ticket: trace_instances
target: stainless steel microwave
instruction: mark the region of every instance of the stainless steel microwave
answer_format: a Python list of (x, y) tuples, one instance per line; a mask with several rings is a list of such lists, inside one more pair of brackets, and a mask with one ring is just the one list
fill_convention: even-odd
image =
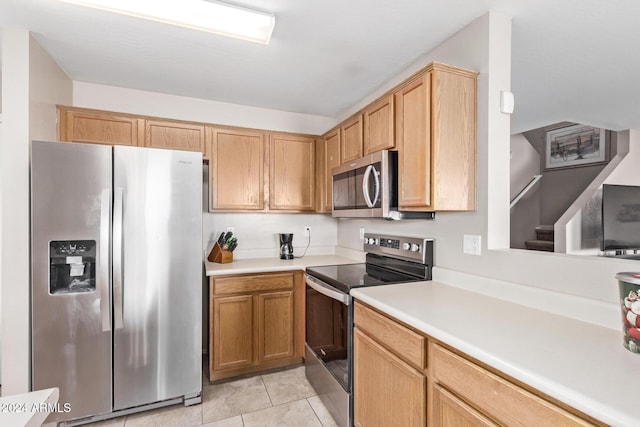
[(397, 182), (398, 164), (398, 155), (397, 151), (382, 150), (336, 167), (332, 169), (332, 195), (333, 199), (332, 216), (344, 218), (379, 218), (392, 220), (405, 219), (433, 219), (436, 215), (432, 212), (402, 212), (398, 210), (398, 186)]

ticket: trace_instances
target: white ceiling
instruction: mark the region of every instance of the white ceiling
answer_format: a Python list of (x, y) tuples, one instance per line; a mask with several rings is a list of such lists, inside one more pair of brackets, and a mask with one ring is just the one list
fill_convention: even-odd
[(267, 0), (237, 0), (236, 3), (273, 12), (276, 16), (276, 27), (269, 46), (265, 46), (66, 4), (50, 0), (0, 0), (0, 26), (15, 25), (28, 29), (73, 80), (90, 82), (338, 118), (360, 101), (445, 39), (490, 9), (513, 17), (512, 60), (512, 89), (516, 98), (516, 110), (512, 118), (512, 131), (519, 132), (565, 120), (591, 124), (618, 130), (640, 126), (640, 54), (640, 2), (633, 0)]

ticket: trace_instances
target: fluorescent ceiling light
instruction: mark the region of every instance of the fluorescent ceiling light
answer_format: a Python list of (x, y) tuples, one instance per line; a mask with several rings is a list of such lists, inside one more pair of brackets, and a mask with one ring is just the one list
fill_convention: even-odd
[(59, 0), (64, 2), (122, 14), (179, 26), (264, 44), (268, 44), (275, 24), (275, 16), (271, 13), (253, 10), (225, 3), (208, 0), (157, 0), (153, 1), (145, 0)]

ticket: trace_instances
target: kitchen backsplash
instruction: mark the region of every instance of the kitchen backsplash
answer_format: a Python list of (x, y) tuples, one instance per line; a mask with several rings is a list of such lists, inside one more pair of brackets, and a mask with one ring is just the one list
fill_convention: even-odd
[(279, 238), (278, 233), (294, 233), (293, 245), (295, 256), (299, 256), (303, 253), (308, 241), (304, 234), (304, 227), (309, 226), (311, 230), (309, 247), (306, 255), (321, 255), (334, 254), (337, 243), (337, 221), (327, 214), (288, 214), (266, 213), (205, 213), (203, 215), (203, 251), (207, 251), (213, 244), (221, 232), (226, 231), (228, 227), (233, 227), (239, 244), (234, 253), (235, 259), (250, 258), (275, 257), (279, 256)]

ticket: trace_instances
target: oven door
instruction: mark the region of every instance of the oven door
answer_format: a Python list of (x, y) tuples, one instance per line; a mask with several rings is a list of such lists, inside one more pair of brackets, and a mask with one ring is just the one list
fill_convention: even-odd
[(352, 325), (350, 313), (351, 300), (350, 296), (311, 276), (307, 275), (306, 280), (306, 308), (305, 313), (306, 319), (306, 343), (311, 352), (321, 361), (345, 390), (350, 391), (349, 364), (350, 366), (349, 330)]
[(306, 314), (305, 375), (337, 425), (341, 427), (353, 427), (352, 378), (352, 345), (353, 307), (350, 296), (311, 276), (306, 275)]

